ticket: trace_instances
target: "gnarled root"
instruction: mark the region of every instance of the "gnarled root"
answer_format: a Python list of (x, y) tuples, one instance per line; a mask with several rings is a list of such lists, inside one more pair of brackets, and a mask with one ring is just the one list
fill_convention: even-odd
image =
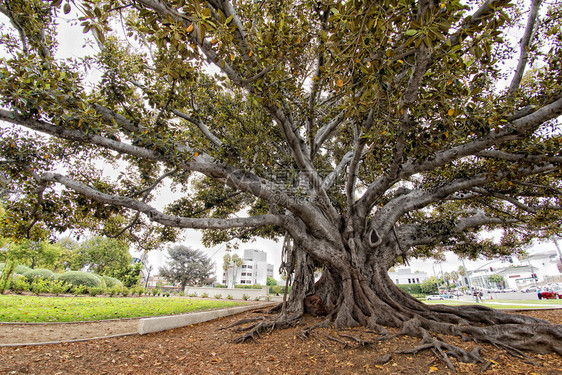
[(251, 340), (258, 343), (258, 338), (261, 338), (261, 334), (265, 332), (270, 333), (276, 329), (284, 329), (295, 325), (300, 317), (300, 315), (281, 315), (276, 317), (264, 317), (262, 316), (258, 318), (248, 319), (244, 319), (231, 325), (230, 328), (237, 326), (236, 327), (235, 332), (247, 332), (244, 334), (234, 339), (233, 342), (238, 343), (242, 343)]

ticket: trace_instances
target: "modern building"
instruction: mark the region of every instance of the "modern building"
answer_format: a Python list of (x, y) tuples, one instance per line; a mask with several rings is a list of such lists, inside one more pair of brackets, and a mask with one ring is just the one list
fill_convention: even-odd
[(410, 268), (404, 268), (402, 269), (398, 269), (393, 272), (387, 272), (392, 281), (396, 284), (401, 284), (399, 285), (408, 284), (418, 284), (424, 282), (428, 277), (427, 273), (419, 271), (412, 272)]
[(273, 265), (267, 263), (267, 253), (264, 251), (252, 249), (245, 249), (241, 266), (231, 265), (226, 272), (223, 268), (222, 279), (222, 284), (232, 287), (237, 284), (246, 285), (253, 285), (255, 284), (266, 285), (267, 277), (273, 277)]

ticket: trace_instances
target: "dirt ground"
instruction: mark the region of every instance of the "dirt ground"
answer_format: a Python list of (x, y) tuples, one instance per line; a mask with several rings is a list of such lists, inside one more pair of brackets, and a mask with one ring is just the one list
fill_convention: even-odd
[[(239, 319), (256, 315), (251, 313), (245, 313), (192, 326), (142, 336), (138, 335), (81, 342), (50, 345), (0, 348), (0, 374), (252, 374), (453, 374), (442, 361), (436, 360), (431, 352), (422, 352), (416, 355), (394, 354), (388, 362), (382, 363), (385, 356), (397, 350), (415, 346), (419, 339), (408, 337), (401, 337), (368, 346), (359, 346), (339, 334), (368, 338), (374, 337), (363, 329), (339, 332), (329, 329), (318, 329), (310, 339), (304, 340), (299, 337), (302, 327), (317, 322), (316, 318), (304, 317), (298, 326), (284, 330), (278, 330), (263, 336), (259, 343), (235, 344), (231, 342), (238, 334), (230, 330), (220, 330)], [(479, 374), (486, 365), (485, 374), (562, 374), (562, 356), (556, 354), (540, 355), (530, 355), (533, 364), (511, 357), (489, 345), (483, 345), (482, 355), (486, 362), (481, 364), (465, 364), (454, 361), (459, 374)], [(50, 334), (49, 339), (71, 339), (83, 333), (93, 336), (104, 336), (119, 333), (118, 329), (127, 330), (136, 325), (137, 320), (121, 321), (127, 325), (118, 328), (110, 323), (66, 324), (56, 328), (47, 326), (44, 335)], [(0, 343), (7, 343), (11, 335), (24, 336), (28, 342), (33, 338), (44, 337), (36, 327), (24, 326), (13, 326), (6, 331), (6, 325), (0, 325)], [(545, 319), (557, 324), (562, 324), (562, 310), (530, 311), (524, 313)], [(464, 347), (474, 347), (475, 343), (463, 343), (453, 337), (444, 337), (448, 341)], [(341, 342), (330, 340), (327, 336), (335, 338)]]

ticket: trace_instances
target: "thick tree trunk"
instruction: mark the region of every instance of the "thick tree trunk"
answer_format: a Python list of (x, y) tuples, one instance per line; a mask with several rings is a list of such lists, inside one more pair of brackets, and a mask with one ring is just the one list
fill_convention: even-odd
[[(365, 249), (358, 246), (347, 250), (345, 256), (334, 256), (335, 261), (331, 263), (322, 258), (322, 276), (314, 283), (315, 263), (311, 255), (302, 248), (295, 246), (289, 258), (294, 266), (294, 277), (286, 308), (270, 323), (261, 322), (248, 328), (249, 332), (240, 341), (253, 337), (259, 330), (284, 327), (295, 322), (306, 311), (304, 299), (312, 295), (321, 300), (328, 313), (326, 320), (321, 324), (329, 324), (339, 329), (358, 326), (364, 326), (387, 337), (392, 337), (387, 328), (397, 328), (401, 335), (408, 335), (422, 338), (421, 345), (410, 352), (433, 348), (450, 367), (454, 368), (449, 355), (465, 362), (482, 362), (478, 348), (470, 352), (446, 343), (433, 334), (456, 335), (466, 340), (491, 343), (518, 357), (525, 357), (524, 351), (540, 353), (555, 352), (562, 355), (562, 327), (534, 318), (506, 313), (481, 306), (463, 306), (427, 305), (414, 298), (396, 286), (386, 272), (393, 265), (398, 254), (395, 244), (388, 243), (376, 249)], [(312, 328), (305, 328), (306, 335)], [(342, 249), (333, 249), (335, 254)]]

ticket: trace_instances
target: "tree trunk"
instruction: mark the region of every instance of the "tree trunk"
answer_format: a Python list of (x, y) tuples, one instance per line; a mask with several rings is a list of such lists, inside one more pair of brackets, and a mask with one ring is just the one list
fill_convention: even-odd
[(525, 316), (510, 314), (478, 305), (461, 306), (427, 305), (406, 293), (395, 285), (388, 275), (388, 269), (395, 264), (396, 257), (400, 254), (396, 243), (388, 242), (373, 249), (363, 248), (359, 241), (354, 240), (355, 245), (345, 249), (331, 249), (332, 254), (340, 255), (322, 258), (322, 276), (314, 283), (315, 262), (312, 254), (299, 246), (294, 246), (288, 260), (294, 264), (294, 277), (287, 305), (271, 324), (261, 322), (249, 328), (249, 333), (241, 339), (254, 338), (255, 332), (263, 329), (282, 328), (295, 321), (305, 312), (305, 298), (312, 295), (318, 296), (329, 315), (322, 324), (328, 324), (340, 329), (349, 327), (364, 326), (383, 335), (389, 335), (388, 327), (397, 328), (401, 334), (422, 338), (422, 344), (410, 352), (433, 348), (450, 367), (454, 368), (447, 356), (452, 355), (461, 361), (477, 363), (482, 361), (477, 349), (469, 352), (444, 342), (431, 334), (454, 335), (477, 342), (487, 342), (503, 348), (511, 354), (521, 357), (524, 351), (539, 353), (555, 352), (562, 355), (562, 328), (542, 320)]

